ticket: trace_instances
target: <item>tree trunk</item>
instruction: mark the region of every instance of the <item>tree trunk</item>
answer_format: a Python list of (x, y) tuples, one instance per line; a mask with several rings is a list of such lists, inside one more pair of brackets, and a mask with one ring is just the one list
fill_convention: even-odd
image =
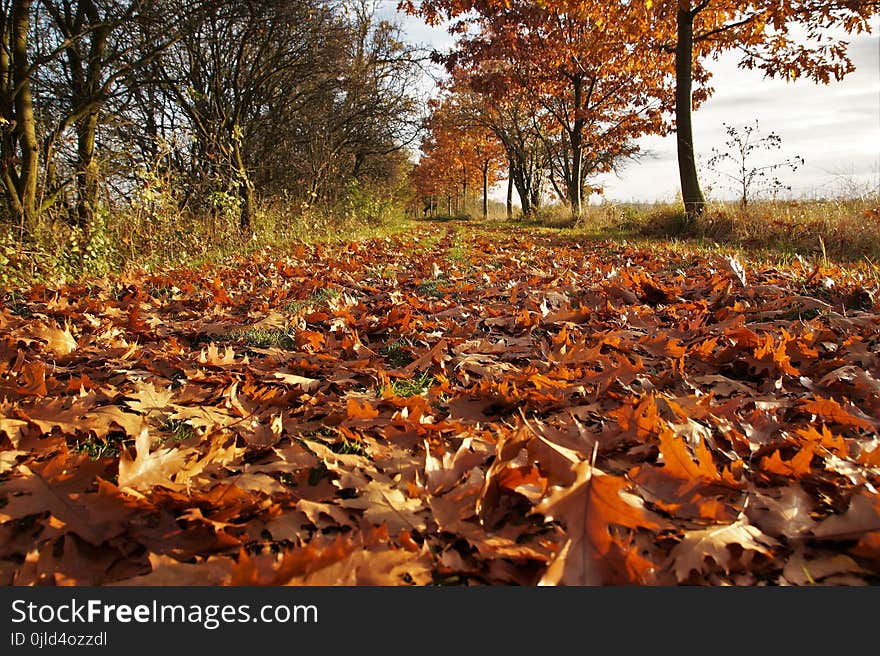
[(100, 115), (96, 111), (90, 113), (77, 124), (77, 160), (78, 170), (76, 174), (77, 200), (75, 219), (76, 225), (86, 231), (91, 224), (98, 204), (99, 179), (95, 154), (96, 133)]
[(239, 228), (242, 235), (251, 229), (255, 206), (253, 189), (253, 185), (249, 178), (238, 140), (236, 139), (233, 146), (233, 155), (236, 172), (238, 179), (238, 186), (239, 196), (241, 203), (239, 219)]
[(512, 220), (513, 216), (513, 204), (512, 200), (513, 194), (513, 180), (512, 165), (509, 164), (508, 173), (508, 181), (506, 199), (506, 215), (508, 220)]
[(484, 220), (488, 219), (488, 210), (489, 206), (488, 199), (488, 181), (489, 177), (488, 173), (489, 169), (489, 161), (487, 160), (483, 163), (482, 174), (483, 187), (482, 206), (482, 216)]
[(467, 214), (467, 195), (468, 191), (467, 168), (463, 169), (462, 194), (461, 207), (460, 214)]
[(693, 27), (694, 15), (691, 9), (691, 3), (687, 0), (680, 0), (677, 15), (677, 40), (675, 52), (675, 68), (676, 86), (675, 90), (676, 114), (677, 150), (682, 196), (688, 219), (692, 221), (703, 213), (706, 202), (700, 187), (696, 165), (693, 139), (692, 104), (694, 32)]
[(527, 177), (525, 171), (518, 167), (514, 167), (512, 171), (515, 187), (520, 198), (521, 208), (523, 217), (529, 217), (532, 211), (531, 204), (531, 193), (527, 181)]
[(20, 0), (12, 3), (11, 14), (11, 66), (12, 70), (11, 101), (13, 116), (15, 123), (10, 142), (13, 150), (17, 147), (18, 153), (4, 153), (20, 160), (18, 172), (6, 177), (7, 197), (11, 210), (20, 218), (22, 231), (33, 226), (37, 218), (37, 188), (39, 156), (32, 97), (29, 78), (28, 45), (27, 41), (29, 29), (31, 0)]
[[(570, 135), (571, 147), (571, 178), (569, 182), (569, 198), (571, 205), (571, 212), (574, 218), (580, 218), (582, 211), (583, 167), (583, 119), (577, 118), (574, 122), (572, 131)], [(577, 112), (580, 112), (583, 101), (583, 80), (577, 79), (574, 85), (574, 106)]]

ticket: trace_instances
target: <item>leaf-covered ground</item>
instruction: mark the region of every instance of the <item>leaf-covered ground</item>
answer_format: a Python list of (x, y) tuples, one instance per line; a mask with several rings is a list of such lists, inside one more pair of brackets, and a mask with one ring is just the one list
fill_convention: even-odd
[(875, 289), (852, 273), (809, 266), (763, 270), (720, 255), (585, 242), (450, 224), (423, 225), (410, 235), (335, 246), (305, 246), (216, 269), (147, 273), (7, 294), (0, 310), (0, 580), (5, 584), (617, 584), (776, 585), (880, 583), (880, 314)]

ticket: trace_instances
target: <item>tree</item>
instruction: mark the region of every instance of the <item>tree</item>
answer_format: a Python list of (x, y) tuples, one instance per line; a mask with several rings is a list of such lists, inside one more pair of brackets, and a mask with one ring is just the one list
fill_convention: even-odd
[(488, 218), (489, 188), (507, 172), (508, 157), (492, 126), (489, 109), (484, 105), (480, 96), (466, 88), (451, 86), (448, 95), (440, 101), (432, 102), (433, 111), (427, 123), (435, 143), (447, 144), (447, 148), (454, 152), (454, 159), (460, 169), (463, 205), (467, 204), (467, 191), (477, 185), (482, 186), (482, 217)]
[(664, 132), (663, 110), (672, 105), (665, 64), (648, 49), (636, 47), (632, 39), (632, 23), (643, 18), (644, 10), (635, 3), (622, 3), (609, 10), (607, 3), (562, 0), (538, 3), (514, 0), (475, 0), (467, 3), (454, 0), (424, 1), (417, 8), (410, 3), (405, 7), (433, 21), (440, 17), (456, 20), (451, 30), (459, 33), (456, 50), (447, 60), (448, 67), (464, 66), (475, 70), (482, 63), (492, 63), (493, 88), (503, 94), (524, 94), (540, 108), (540, 131), (547, 143), (554, 174), (563, 182), (565, 197), (575, 217), (581, 213), (587, 176), (608, 170), (617, 157), (633, 152), (632, 140), (642, 134)]
[(31, 0), (3, 0), (0, 4), (0, 31), (0, 111), (2, 118), (2, 144), (1, 148), (3, 183), (7, 203), (11, 214), (19, 220), (21, 233), (34, 225), (37, 215), (37, 197), (39, 166), (39, 150), (31, 84), (31, 64), (29, 46)]
[(795, 80), (804, 76), (818, 83), (829, 83), (832, 79), (839, 80), (855, 69), (846, 52), (847, 42), (833, 36), (835, 31), (850, 33), (870, 32), (870, 18), (877, 14), (880, 2), (852, 0), (767, 0), (744, 2), (729, 0), (644, 0), (645, 19), (639, 23), (644, 41), (653, 40), (662, 51), (675, 53), (675, 111), (678, 159), (682, 196), (688, 217), (692, 219), (700, 215), (705, 207), (705, 199), (700, 187), (696, 164), (692, 120), (694, 101), (693, 81), (707, 78), (700, 60), (733, 49), (741, 51), (740, 66), (749, 69), (759, 69), (767, 76)]
[(70, 130), (76, 146), (69, 155), (69, 165), (75, 190), (75, 206), (69, 218), (80, 228), (87, 229), (97, 208), (100, 173), (96, 148), (101, 125), (108, 123), (113, 112), (108, 105), (143, 84), (138, 72), (179, 38), (205, 6), (204, 2), (190, 3), (187, 14), (181, 15), (170, 4), (157, 0), (42, 0), (40, 8), (44, 15), (39, 17), (37, 27), (43, 53), (33, 76), (46, 130), (43, 149), (46, 170), (43, 193), (44, 204), (49, 205), (68, 184), (68, 178), (57, 176), (57, 146)]
[[(760, 165), (754, 163), (755, 155), (764, 150), (780, 150), (782, 139), (777, 133), (771, 132), (762, 136), (759, 129), (759, 123), (756, 119), (754, 123), (740, 127), (724, 124), (728, 138), (725, 144), (727, 150), (713, 149), (713, 154), (708, 161), (709, 168), (730, 180), (739, 194), (741, 207), (745, 208), (755, 192), (762, 189), (775, 193), (784, 189), (790, 189), (772, 173), (783, 168), (788, 168), (793, 172), (805, 162), (801, 156), (794, 156), (781, 161)], [(728, 162), (733, 165), (732, 173), (723, 165)]]

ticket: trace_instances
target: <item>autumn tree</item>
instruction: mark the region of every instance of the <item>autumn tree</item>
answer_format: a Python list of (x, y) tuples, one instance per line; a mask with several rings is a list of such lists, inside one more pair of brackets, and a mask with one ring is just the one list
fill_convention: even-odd
[(482, 190), (482, 218), (488, 217), (489, 188), (505, 174), (508, 160), (505, 150), (487, 121), (485, 108), (481, 106), (481, 99), (472, 93), (457, 92), (453, 91), (443, 99), (432, 103), (433, 111), (428, 123), (435, 144), (442, 144), (451, 154), (460, 175), (462, 204), (467, 205), (468, 191), (479, 185)]
[(537, 118), (541, 108), (522, 94), (508, 92), (502, 75), (497, 75), (493, 62), (481, 62), (468, 68), (458, 61), (452, 70), (448, 84), (449, 91), (457, 97), (459, 105), (466, 111), (466, 122), (490, 131), (506, 154), (508, 187), (507, 208), (508, 216), (512, 216), (512, 191), (516, 188), (523, 216), (530, 216), (540, 205), (542, 188), (547, 167), (547, 153)]
[(453, 20), (452, 31), (459, 33), (456, 50), (446, 61), (450, 68), (462, 65), (472, 67), (481, 62), (492, 62), (496, 93), (527, 95), (540, 109), (541, 131), (552, 154), (553, 171), (565, 186), (564, 195), (574, 216), (581, 215), (586, 177), (606, 171), (618, 157), (632, 152), (632, 140), (643, 134), (664, 131), (663, 110), (672, 104), (664, 64), (649, 49), (634, 47), (633, 26), (644, 14), (642, 7), (628, 3), (609, 9), (607, 3), (565, 1), (540, 3), (499, 0), (460, 2), (453, 0), (424, 1), (417, 6), (410, 4), (405, 7), (433, 21), (440, 17)]
[(841, 79), (855, 69), (847, 53), (847, 42), (837, 34), (871, 32), (870, 18), (880, 10), (880, 2), (849, 0), (769, 0), (746, 2), (727, 0), (645, 0), (643, 19), (633, 18), (642, 31), (641, 40), (646, 43), (652, 41), (663, 51), (675, 54), (675, 110), (678, 160), (682, 197), (689, 217), (693, 218), (701, 214), (705, 206), (705, 199), (700, 187), (696, 165), (692, 123), (693, 81), (706, 76), (702, 61), (726, 51), (739, 50), (741, 68), (761, 70), (766, 76), (794, 80), (805, 77), (822, 84)]

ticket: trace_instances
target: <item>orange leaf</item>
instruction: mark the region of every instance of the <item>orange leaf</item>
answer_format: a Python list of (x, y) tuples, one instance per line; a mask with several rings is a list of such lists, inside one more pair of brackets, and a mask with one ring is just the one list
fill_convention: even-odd
[(844, 407), (832, 398), (820, 398), (802, 403), (801, 409), (828, 421), (841, 425), (873, 431), (877, 428), (875, 422), (864, 416), (859, 416), (855, 414), (856, 411)]
[(780, 475), (794, 477), (806, 476), (812, 473), (810, 464), (815, 453), (815, 444), (808, 443), (794, 455), (792, 459), (787, 461), (783, 460), (779, 450), (775, 451), (772, 455), (761, 460), (760, 466), (763, 471)]
[(348, 418), (353, 420), (362, 419), (372, 419), (378, 417), (379, 413), (369, 402), (365, 401), (361, 404), (356, 398), (349, 398), (348, 400), (346, 409)]
[(547, 519), (561, 521), (567, 528), (568, 541), (551, 563), (541, 582), (550, 585), (599, 585), (613, 583), (645, 583), (650, 575), (651, 564), (636, 551), (621, 543), (611, 532), (612, 525), (636, 529), (640, 528), (660, 530), (664, 523), (661, 518), (644, 509), (642, 502), (634, 495), (624, 493), (628, 483), (624, 478), (605, 474), (585, 460), (573, 466), (576, 477), (575, 483), (566, 488), (558, 488), (535, 508), (535, 512), (544, 514)]

